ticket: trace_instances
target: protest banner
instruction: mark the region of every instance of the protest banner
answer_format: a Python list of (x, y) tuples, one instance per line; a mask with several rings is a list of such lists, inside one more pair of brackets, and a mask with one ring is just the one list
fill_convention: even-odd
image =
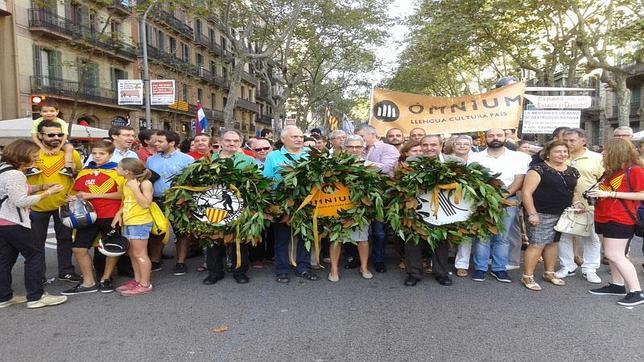
[(175, 103), (175, 80), (161, 79), (159, 80), (150, 80), (151, 96), (151, 105), (171, 105)]
[(377, 130), (379, 135), (384, 135), (389, 128), (399, 128), (408, 134), (413, 128), (422, 128), (429, 134), (456, 133), (482, 131), (493, 128), (500, 128), (504, 129), (517, 128), (522, 110), (523, 95), (525, 87), (524, 83), (517, 83), (481, 94), (457, 97), (434, 97), (415, 94), (398, 92), (377, 88), (373, 90), (370, 123)]
[(522, 134), (550, 134), (558, 127), (578, 128), (580, 125), (581, 110), (525, 110), (523, 116)]
[(137, 80), (119, 79), (118, 82), (118, 89), (117, 93), (118, 97), (118, 105), (143, 105), (143, 80)]

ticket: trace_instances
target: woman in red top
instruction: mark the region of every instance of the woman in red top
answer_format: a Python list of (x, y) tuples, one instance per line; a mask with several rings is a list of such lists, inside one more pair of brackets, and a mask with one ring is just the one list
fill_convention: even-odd
[(595, 230), (603, 244), (605, 256), (609, 260), (611, 272), (612, 282), (601, 288), (590, 290), (591, 295), (617, 295), (626, 297), (616, 302), (621, 305), (632, 306), (644, 303), (644, 298), (634, 265), (630, 261), (624, 254), (628, 242), (634, 235), (637, 211), (640, 201), (644, 199), (644, 171), (638, 152), (632, 143), (624, 139), (614, 138), (605, 143), (603, 164), (605, 171), (604, 177), (601, 181), (598, 188), (590, 190), (588, 196), (598, 198), (595, 207)]

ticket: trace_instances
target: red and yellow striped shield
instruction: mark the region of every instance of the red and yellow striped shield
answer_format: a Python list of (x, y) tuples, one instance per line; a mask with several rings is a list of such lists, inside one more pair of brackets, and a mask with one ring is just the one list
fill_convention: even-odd
[(206, 216), (210, 223), (216, 224), (222, 221), (226, 217), (228, 212), (225, 210), (218, 209), (214, 208), (210, 208), (206, 209)]

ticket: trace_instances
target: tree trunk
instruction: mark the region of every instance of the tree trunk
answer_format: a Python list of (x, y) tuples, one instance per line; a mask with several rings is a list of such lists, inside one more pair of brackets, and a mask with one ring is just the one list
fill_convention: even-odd
[(631, 92), (626, 83), (627, 75), (623, 74), (613, 73), (613, 77), (615, 81), (615, 89), (614, 89), (616, 96), (618, 123), (619, 126), (630, 126), (630, 119), (629, 121), (630, 114), (630, 108)]
[(231, 74), (230, 79), (229, 89), (226, 103), (223, 111), (224, 125), (225, 129), (231, 129), (236, 128), (235, 126), (234, 111), (238, 97), (237, 92), (240, 88), (241, 82), (241, 78), (245, 62), (241, 58), (236, 58), (234, 67)]

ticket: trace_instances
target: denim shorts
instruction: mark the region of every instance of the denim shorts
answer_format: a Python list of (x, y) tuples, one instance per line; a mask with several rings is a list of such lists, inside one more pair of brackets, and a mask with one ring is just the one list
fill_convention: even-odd
[(149, 238), (153, 223), (146, 223), (148, 224), (136, 225), (125, 225), (123, 231), (123, 235), (129, 239), (134, 239), (145, 240)]

